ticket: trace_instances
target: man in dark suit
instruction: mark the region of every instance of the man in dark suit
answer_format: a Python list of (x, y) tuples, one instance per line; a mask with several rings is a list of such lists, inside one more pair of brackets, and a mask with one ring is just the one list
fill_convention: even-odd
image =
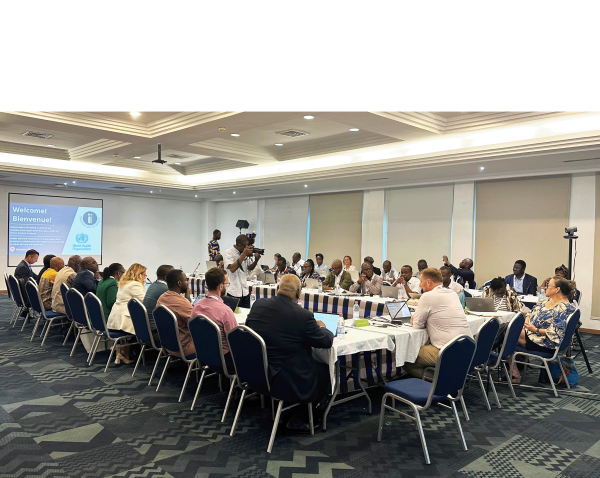
[(99, 268), (96, 260), (92, 257), (85, 257), (81, 262), (79, 271), (76, 276), (72, 287), (79, 291), (84, 296), (89, 292), (96, 293), (97, 287), (100, 277), (98, 270)]
[[(311, 348), (331, 348), (333, 341), (333, 334), (324, 327), (319, 325), (311, 312), (297, 305), (300, 296), (301, 284), (297, 276), (289, 274), (282, 277), (276, 296), (255, 302), (247, 318), (246, 325), (254, 330), (262, 337), (266, 344), (269, 367), (268, 375), (271, 381), (271, 391), (274, 397), (292, 403), (311, 403), (316, 406), (316, 416), (322, 415), (327, 395), (331, 387), (328, 365), (314, 360)], [(288, 429), (308, 431), (308, 424), (303, 420), (299, 425), (295, 415), (288, 423)], [(303, 414), (304, 406), (298, 413)]]
[(525, 273), (526, 265), (525, 261), (521, 260), (517, 260), (513, 267), (513, 274), (506, 276), (505, 279), (506, 284), (519, 294), (537, 296), (537, 278)]
[(30, 277), (38, 281), (38, 276), (32, 271), (31, 265), (38, 261), (39, 254), (35, 249), (31, 249), (26, 252), (25, 258), (18, 264), (15, 270), (14, 276), (18, 279), (22, 279), (26, 282)]

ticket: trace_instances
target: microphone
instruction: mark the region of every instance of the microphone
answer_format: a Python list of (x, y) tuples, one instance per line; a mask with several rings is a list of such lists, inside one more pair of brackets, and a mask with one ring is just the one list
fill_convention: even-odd
[(196, 277), (196, 273), (201, 263), (201, 261), (200, 261), (193, 272), (191, 276), (194, 277)]

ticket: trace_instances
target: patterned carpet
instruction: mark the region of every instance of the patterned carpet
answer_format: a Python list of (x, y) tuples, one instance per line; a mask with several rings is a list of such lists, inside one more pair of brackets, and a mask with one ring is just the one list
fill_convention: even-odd
[[(563, 395), (558, 398), (543, 391), (517, 389), (518, 400), (513, 400), (505, 386), (499, 390), (503, 408), (487, 411), (474, 384), (465, 394), (472, 420), (462, 422), (469, 450), (463, 452), (455, 425), (446, 409), (434, 409), (424, 414), (424, 424), (432, 465), (425, 465), (419, 440), (413, 424), (401, 417), (386, 416), (383, 442), (376, 441), (381, 388), (373, 388), (368, 391), (373, 401), (373, 415), (366, 414), (364, 398), (332, 408), (327, 432), (317, 431), (314, 436), (287, 436), (282, 426), (271, 454), (266, 453), (271, 424), (270, 408), (260, 409), (260, 401), (246, 403), (235, 437), (228, 436), (233, 416), (231, 410), (225, 424), (219, 422), (227, 394), (219, 391), (216, 378), (207, 380), (194, 411), (189, 411), (196, 381), (189, 384), (181, 404), (177, 400), (186, 370), (172, 366), (159, 393), (147, 384), (154, 360), (150, 360), (132, 379), (133, 365), (112, 365), (107, 373), (102, 373), (108, 352), (98, 352), (94, 366), (87, 367), (82, 346), (69, 358), (70, 346), (62, 346), (63, 337), (54, 330), (43, 349), (38, 338), (30, 343), (31, 325), (22, 333), (7, 326), (12, 307), (6, 295), (0, 297), (0, 477), (207, 477), (301, 478), (310, 476), (337, 477), (465, 476), (474, 477), (600, 477), (600, 401)], [(600, 370), (600, 336), (583, 335), (594, 370)], [(600, 393), (600, 380), (587, 374), (583, 363), (577, 360), (581, 389)], [(537, 374), (530, 373), (527, 383), (536, 384)]]

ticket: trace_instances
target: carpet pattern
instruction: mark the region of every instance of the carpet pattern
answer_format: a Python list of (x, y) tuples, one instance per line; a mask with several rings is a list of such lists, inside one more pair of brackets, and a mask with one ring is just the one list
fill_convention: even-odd
[[(517, 388), (518, 400), (513, 400), (506, 386), (498, 386), (503, 409), (498, 409), (490, 396), (492, 411), (487, 411), (476, 381), (464, 394), (472, 420), (461, 420), (469, 451), (463, 451), (455, 424), (449, 411), (438, 407), (421, 414), (432, 464), (426, 466), (415, 426), (405, 418), (388, 413), (385, 418), (382, 443), (376, 440), (382, 388), (369, 388), (374, 414), (368, 416), (364, 398), (334, 407), (329, 417), (327, 432), (317, 431), (314, 436), (287, 435), (281, 425), (271, 454), (266, 453), (272, 423), (269, 402), (263, 410), (258, 400), (245, 403), (234, 438), (228, 436), (237, 404), (236, 396), (224, 424), (220, 422), (228, 391), (220, 391), (216, 377), (206, 380), (193, 411), (189, 410), (197, 382), (191, 379), (181, 403), (177, 402), (186, 369), (177, 363), (169, 368), (159, 392), (155, 392), (158, 378), (147, 386), (155, 358), (151, 356), (132, 378), (133, 365), (111, 365), (107, 373), (102, 372), (109, 352), (98, 352), (93, 366), (87, 366), (85, 350), (80, 345), (71, 358), (72, 337), (63, 348), (63, 334), (53, 328), (43, 349), (39, 337), (29, 342), (33, 325), (27, 325), (24, 332), (8, 326), (13, 307), (7, 296), (0, 296), (0, 477), (93, 478), (105, 477), (146, 478), (213, 478), (398, 477), (554, 477), (563, 478), (600, 477), (600, 397), (592, 399), (561, 394), (558, 398), (542, 390)], [(575, 361), (580, 375), (579, 391), (600, 393), (600, 380), (586, 372), (581, 356)], [(600, 370), (600, 336), (582, 334), (594, 372)], [(537, 372), (529, 372), (522, 383), (537, 385)]]

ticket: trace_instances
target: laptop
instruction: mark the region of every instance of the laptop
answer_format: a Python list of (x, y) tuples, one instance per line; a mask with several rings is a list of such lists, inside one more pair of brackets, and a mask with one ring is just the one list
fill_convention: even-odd
[(222, 296), (223, 301), (226, 305), (230, 307), (233, 312), (235, 313), (239, 303), (240, 299), (235, 298), (227, 296)]
[(398, 298), (398, 288), (399, 287), (382, 285), (381, 288), (381, 297), (394, 298)]
[(495, 312), (494, 300), (490, 298), (486, 299), (480, 298), (470, 298), (465, 298), (466, 304), (470, 311), (477, 312)]
[(396, 320), (400, 320), (404, 323), (410, 323), (411, 312), (408, 306), (405, 301), (399, 301), (397, 302), (387, 302), (385, 305), (392, 321)]
[(206, 269), (207, 271), (213, 268), (217, 267), (217, 265), (216, 261), (206, 261)]
[(264, 278), (263, 283), (266, 284), (274, 284), (276, 283), (274, 274), (269, 272), (265, 272), (264, 274)]
[(337, 335), (337, 324), (339, 316), (338, 315), (322, 313), (314, 313), (315, 320), (319, 320), (323, 322), (328, 330), (332, 332), (335, 338)]
[(312, 289), (318, 289), (319, 281), (320, 280), (308, 278), (305, 280), (306, 286), (307, 288)]
[(269, 266), (267, 265), (261, 265), (261, 269), (264, 271), (268, 271), (269, 270)]
[(409, 293), (410, 298), (413, 299), (418, 299), (420, 298), (422, 294), (418, 293)]

